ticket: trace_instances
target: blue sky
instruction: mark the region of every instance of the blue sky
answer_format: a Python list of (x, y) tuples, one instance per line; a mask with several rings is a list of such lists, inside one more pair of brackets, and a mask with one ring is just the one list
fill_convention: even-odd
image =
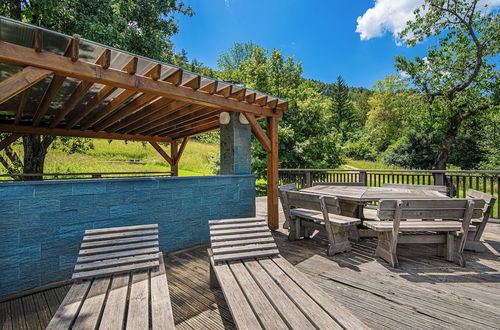
[[(293, 56), (303, 64), (304, 77), (332, 83), (341, 74), (351, 86), (371, 87), (373, 83), (394, 72), (394, 56), (401, 55), (409, 57), (425, 54), (426, 44), (411, 48), (397, 45), (392, 33), (400, 28), (394, 18), (411, 12), (419, 0), (378, 0), (376, 5), (375, 0), (333, 0), (329, 1), (281, 0), (183, 0), (186, 4), (191, 5), (195, 12), (194, 17), (179, 17), (179, 34), (173, 37), (177, 50), (184, 49), (188, 52), (190, 58), (195, 58), (215, 69), (217, 56), (229, 49), (235, 42), (252, 41), (267, 49), (275, 48), (283, 51), (286, 56)], [(365, 40), (360, 39), (361, 34), (356, 31), (358, 25), (357, 18), (365, 15), (360, 24)]]

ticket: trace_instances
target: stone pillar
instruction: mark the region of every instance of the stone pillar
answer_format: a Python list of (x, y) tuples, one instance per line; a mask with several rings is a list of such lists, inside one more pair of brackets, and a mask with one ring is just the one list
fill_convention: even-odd
[(240, 123), (240, 114), (237, 112), (229, 112), (229, 123), (220, 125), (220, 175), (239, 174), (251, 174), (251, 126), (248, 124), (244, 124)]

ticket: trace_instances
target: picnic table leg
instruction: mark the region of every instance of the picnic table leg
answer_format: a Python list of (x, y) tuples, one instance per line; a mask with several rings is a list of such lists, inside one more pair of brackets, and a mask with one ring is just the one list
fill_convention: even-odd
[(293, 241), (297, 239), (300, 239), (300, 233), (301, 235), (300, 228), (300, 220), (297, 218), (292, 216), (291, 218), (290, 216), (289, 231), (288, 240)]

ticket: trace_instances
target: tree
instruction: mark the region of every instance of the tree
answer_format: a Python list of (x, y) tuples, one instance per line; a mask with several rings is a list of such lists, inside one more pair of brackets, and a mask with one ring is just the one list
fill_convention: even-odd
[[(75, 0), (3, 0), (0, 7), (0, 14), (9, 17), (70, 35), (78, 34), (85, 38), (158, 60), (174, 61), (179, 57), (172, 51), (173, 47), (170, 37), (179, 31), (174, 15), (178, 14), (193, 15), (192, 7), (186, 7), (181, 1), (173, 0), (112, 0), (108, 1), (94, 0), (79, 1)], [(38, 135), (24, 135), (23, 140), (24, 157), (22, 162), (12, 149), (7, 149), (5, 153), (10, 162), (0, 156), (0, 161), (10, 173), (21, 170), (25, 173), (42, 173), (46, 154), (55, 137), (50, 136), (42, 137)], [(66, 144), (75, 143), (69, 149), (74, 150), (86, 140), (74, 139), (64, 139)]]
[(464, 121), (477, 115), (499, 106), (499, 99), (495, 96), (498, 91), (500, 77), (495, 65), (500, 48), (500, 15), (496, 12), (488, 12), (488, 6), (479, 4), (479, 0), (425, 0), (424, 4), (415, 11), (415, 19), (407, 23), (406, 27), (399, 35), (408, 46), (413, 46), (429, 37), (436, 37), (439, 45), (429, 47), (425, 57), (416, 57), (413, 61), (400, 56), (396, 58), (396, 68), (410, 77), (410, 82), (426, 96), (427, 105), (434, 113), (439, 122), (436, 128), (440, 139), (433, 165), (433, 169), (445, 169), (454, 142)]
[(355, 119), (352, 102), (349, 93), (349, 89), (343, 77), (338, 76), (336, 82), (331, 85), (331, 91), (330, 93), (333, 101), (331, 110), (332, 112), (332, 124), (340, 133), (343, 141), (345, 142), (352, 133), (355, 125)]

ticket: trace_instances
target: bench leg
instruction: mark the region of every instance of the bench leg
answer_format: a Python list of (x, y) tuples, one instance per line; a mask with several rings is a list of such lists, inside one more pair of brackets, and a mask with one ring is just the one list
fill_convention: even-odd
[(331, 229), (331, 233), (328, 233), (329, 240), (329, 244), (327, 252), (328, 257), (338, 253), (347, 252), (351, 251), (351, 245), (349, 241), (349, 232), (350, 228), (349, 227), (333, 225), (334, 224), (330, 225)]
[(357, 225), (351, 225), (353, 226), (349, 226), (349, 240), (357, 242), (360, 240), (360, 234)]
[(389, 263), (392, 267), (397, 268), (399, 264), (396, 253), (397, 242), (397, 238), (393, 239), (393, 235), (392, 232), (383, 232), (378, 234), (378, 244), (374, 255), (380, 257)]
[(300, 239), (300, 220), (296, 218), (292, 218), (290, 219), (289, 228), (289, 232), (288, 239), (291, 241), (293, 241), (297, 239)]
[(438, 244), (437, 247), (437, 256), (441, 257), (445, 257), (446, 255), (446, 244)]
[(220, 287), (220, 285), (217, 279), (210, 256), (209, 257), (209, 287), (213, 289), (221, 288)]

